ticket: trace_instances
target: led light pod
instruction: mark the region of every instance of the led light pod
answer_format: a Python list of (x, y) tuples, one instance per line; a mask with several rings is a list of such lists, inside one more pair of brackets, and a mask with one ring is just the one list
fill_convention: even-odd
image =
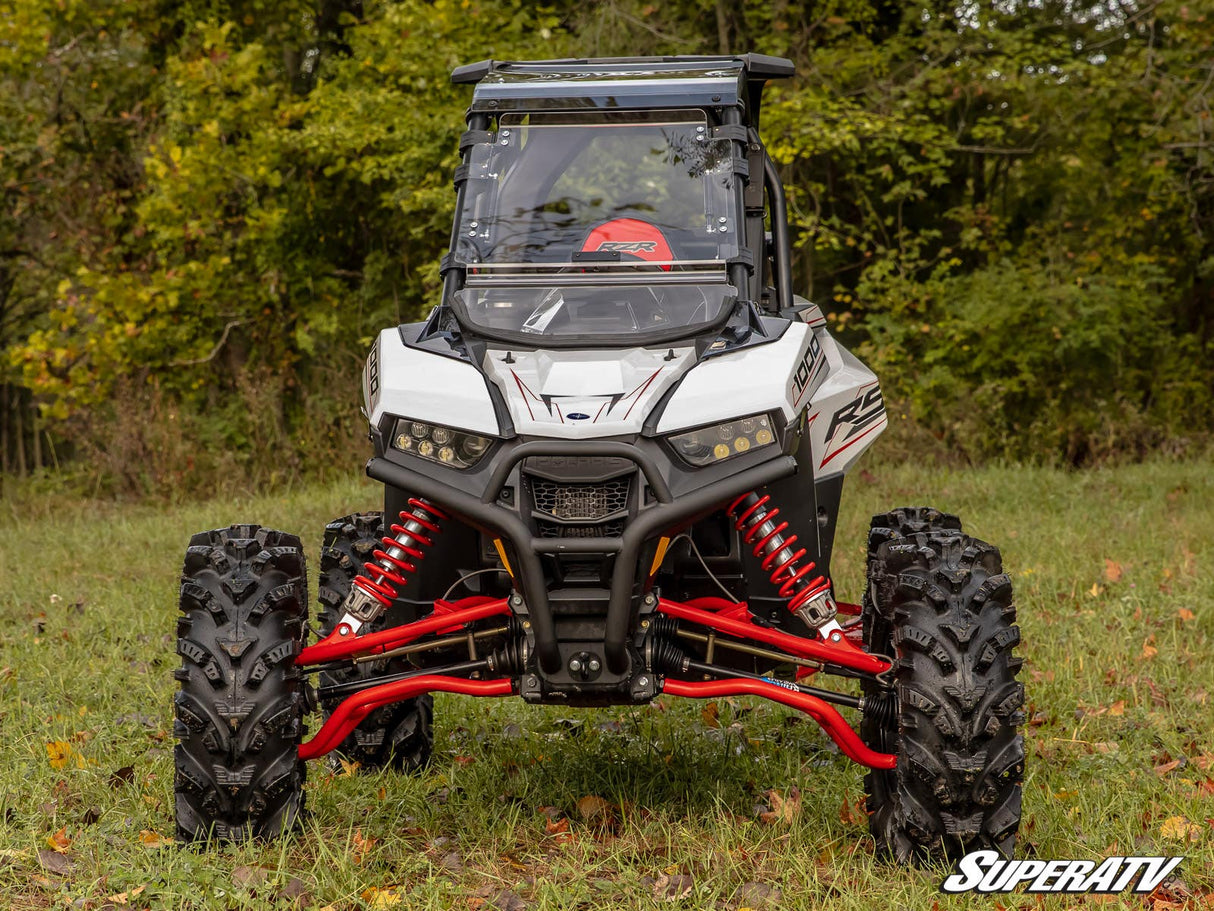
[(492, 440), (487, 437), (456, 429), (410, 419), (402, 419), (397, 422), (393, 435), (393, 448), (451, 468), (467, 469), (478, 463), (491, 447)]
[(681, 459), (693, 466), (700, 467), (723, 461), (755, 450), (774, 445), (776, 440), (771, 419), (767, 414), (759, 414), (668, 436), (667, 440)]

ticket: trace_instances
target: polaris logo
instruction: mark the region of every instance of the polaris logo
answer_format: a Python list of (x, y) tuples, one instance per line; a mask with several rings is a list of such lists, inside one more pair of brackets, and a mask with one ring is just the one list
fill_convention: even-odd
[(607, 241), (600, 244), (595, 252), (627, 252), (631, 253), (640, 252), (653, 252), (656, 247), (656, 241)]
[(1024, 892), (1032, 894), (1054, 893), (1069, 894), (1115, 894), (1129, 889), (1138, 894), (1149, 894), (1177, 868), (1184, 857), (1140, 856), (1112, 857), (1100, 862), (1085, 860), (1005, 860), (994, 850), (982, 850), (968, 853), (957, 863), (957, 871), (945, 879), (941, 886), (943, 892), (951, 894), (975, 891), (981, 893), (1010, 893), (1020, 884), (1028, 884)]
[(571, 420), (580, 421), (589, 419), (589, 415), (581, 412), (566, 413), (566, 417)]

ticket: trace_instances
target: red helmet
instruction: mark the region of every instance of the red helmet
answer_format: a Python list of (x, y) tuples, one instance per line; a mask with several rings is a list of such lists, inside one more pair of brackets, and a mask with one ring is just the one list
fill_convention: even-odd
[[(619, 252), (624, 257), (634, 257), (645, 261), (669, 263), (674, 258), (669, 244), (659, 228), (649, 222), (638, 219), (625, 217), (607, 221), (593, 228), (587, 236), (581, 252)], [(662, 266), (668, 272), (671, 267), (667, 264)]]

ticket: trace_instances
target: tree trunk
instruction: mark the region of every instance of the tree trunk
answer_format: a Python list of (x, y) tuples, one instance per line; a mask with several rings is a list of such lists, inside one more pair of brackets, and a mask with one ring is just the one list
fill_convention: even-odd
[(13, 410), (16, 464), (16, 472), (18, 477), (25, 477), (27, 470), (25, 455), (24, 441), (23, 410), (24, 404), (22, 400), (21, 390), (17, 388), (15, 399), (16, 406)]
[(32, 451), (33, 469), (35, 472), (39, 470), (43, 467), (43, 463), (42, 442), (41, 437), (42, 433), (40, 416), (38, 408), (33, 402), (31, 397), (31, 409), (30, 413), (32, 429)]
[(716, 0), (715, 8), (718, 39), (718, 53), (722, 55), (730, 55), (730, 34), (728, 13), (725, 0)]
[(10, 397), (8, 384), (4, 383), (0, 385), (0, 475), (7, 476), (10, 468), (9, 449), (9, 430), (10, 416), (9, 405)]

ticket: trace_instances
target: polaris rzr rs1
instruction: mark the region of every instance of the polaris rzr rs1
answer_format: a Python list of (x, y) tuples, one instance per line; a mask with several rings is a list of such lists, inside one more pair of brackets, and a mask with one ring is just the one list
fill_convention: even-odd
[[(366, 360), (362, 390), (374, 451), (366, 472), (385, 486), (384, 511), (344, 516), (325, 528), (319, 583), (319, 639), (309, 643), (306, 571), (299, 537), (251, 524), (195, 534), (187, 550), (181, 587), (176, 699), (176, 818), (179, 837), (238, 840), (286, 831), (303, 812), (305, 762), (335, 752), (368, 767), (419, 768), (430, 756), (434, 692), (573, 706), (640, 705), (659, 697), (763, 696), (812, 716), (846, 756), (865, 766), (869, 824), (879, 850), (900, 860), (944, 860), (981, 847), (1011, 855), (1020, 816), (1023, 720), (1011, 586), (996, 548), (965, 535), (957, 518), (927, 507), (902, 508), (874, 517), (868, 539), (867, 590), (858, 606), (836, 598), (829, 570), (844, 473), (888, 423), (876, 376), (832, 338), (819, 307), (793, 294), (785, 193), (758, 131), (762, 87), (794, 72), (788, 60), (755, 55), (478, 63), (455, 70), (453, 82), (474, 86), (455, 177), (456, 211), (440, 298), (425, 321), (383, 329)], [(830, 687), (822, 678), (855, 678), (861, 694)], [(324, 724), (306, 740), (304, 716), (318, 708)]]

